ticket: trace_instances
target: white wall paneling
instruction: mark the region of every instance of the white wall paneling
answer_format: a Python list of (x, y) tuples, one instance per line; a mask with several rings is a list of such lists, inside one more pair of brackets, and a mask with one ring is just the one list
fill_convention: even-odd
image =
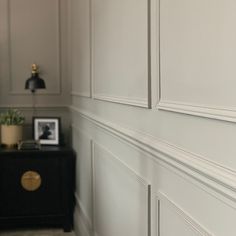
[(204, 105), (199, 105), (191, 104), (176, 102), (169, 101), (165, 101), (161, 99), (158, 105), (158, 108), (164, 110), (170, 111), (183, 113), (192, 115), (197, 116), (209, 118), (226, 121), (232, 122), (236, 122), (236, 110), (233, 109), (235, 108), (228, 109), (211, 106), (212, 107), (208, 107)]
[[(78, 96), (91, 97), (91, 72), (90, 74), (91, 65), (90, 61), (91, 61), (90, 55), (91, 51), (90, 33), (91, 29), (90, 24), (90, 0), (71, 0), (71, 33), (72, 33), (71, 37), (71, 41), (72, 65), (71, 64), (72, 70), (72, 96)], [(83, 11), (80, 10), (83, 9)]]
[(74, 216), (74, 232), (76, 236), (92, 236), (92, 231), (88, 231), (90, 230), (87, 228), (81, 215), (81, 212), (77, 204), (75, 209)]
[(157, 105), (159, 101), (159, 0), (150, 0), (149, 3), (150, 4), (149, 11), (149, 62), (150, 60), (149, 67), (149, 78), (151, 78), (149, 82), (149, 94), (148, 92), (149, 100), (149, 107), (156, 108)]
[(92, 199), (92, 145), (92, 141), (90, 137), (89, 137), (83, 132), (78, 129), (73, 127), (73, 133), (72, 131), (73, 141), (73, 146), (77, 154), (76, 171), (76, 208), (79, 214), (75, 219), (75, 221), (79, 221), (79, 217), (87, 231), (92, 231), (93, 227), (93, 222)]
[(124, 235), (137, 236), (150, 236), (150, 206), (150, 186), (144, 179), (139, 176), (105, 148), (99, 144), (94, 143), (93, 162), (93, 172), (94, 214), (94, 229), (96, 235), (109, 236), (111, 235), (116, 236)]
[(149, 34), (150, 0), (123, 0), (119, 1), (113, 0), (104, 0), (100, 1), (92, 0), (92, 32), (92, 69), (93, 91), (93, 97), (96, 99), (143, 107), (149, 107), (150, 74), (149, 70), (150, 66)]
[(187, 236), (212, 236), (214, 235), (210, 233), (202, 226), (191, 217), (178, 206), (164, 194), (160, 192), (159, 192), (157, 197), (156, 198), (156, 204), (157, 208), (156, 210), (158, 215), (158, 219), (157, 226), (158, 224), (159, 228), (157, 231), (157, 236), (159, 236), (172, 235), (174, 231), (175, 235)]
[(123, 140), (144, 151), (150, 154), (162, 162), (174, 167), (184, 173), (190, 176), (201, 184), (205, 186), (206, 191), (207, 191), (234, 208), (236, 208), (236, 176), (235, 172), (209, 161), (204, 158), (192, 153), (186, 151), (180, 148), (170, 144), (166, 143), (146, 134), (142, 133), (126, 128), (120, 126), (111, 122), (101, 119), (90, 113), (88, 113), (71, 106), (72, 112), (82, 117)]
[[(72, 96), (92, 97), (96, 99), (130, 105), (146, 107), (156, 106), (158, 98), (157, 88), (158, 84), (157, 75), (158, 77), (158, 44), (157, 36), (158, 32), (158, 26), (152, 22), (157, 22), (158, 6), (157, 1), (146, 0), (148, 1), (142, 1), (146, 4), (142, 11), (147, 15), (143, 19), (147, 24), (145, 27), (145, 47), (147, 51), (144, 58), (147, 61), (142, 65), (146, 67), (146, 75), (141, 78), (133, 77), (133, 79), (130, 83), (129, 91), (124, 91), (128, 82), (132, 77), (128, 77), (124, 75), (120, 76), (123, 71), (119, 71), (119, 75), (112, 75), (112, 77), (101, 78), (104, 80), (111, 79), (116, 80), (115, 83), (121, 83), (122, 89), (125, 93), (121, 95), (116, 93), (112, 94), (97, 91), (96, 86), (100, 86), (100, 82), (96, 76), (92, 76), (96, 74), (94, 70), (96, 62), (94, 60), (96, 49), (94, 44), (95, 40), (93, 37), (100, 32), (98, 32), (94, 22), (95, 20), (94, 12), (92, 8), (92, 1), (79, 0), (81, 1), (72, 0), (71, 8), (72, 16), (72, 24), (71, 28), (72, 36), (72, 92)], [(142, 97), (130, 94), (136, 85), (140, 85), (140, 89), (144, 91), (145, 89), (145, 96)], [(118, 60), (122, 62), (126, 59), (123, 58), (124, 54), (120, 54)], [(98, 59), (98, 63), (103, 63), (103, 67), (107, 68), (105, 61)], [(125, 37), (129, 38), (129, 35), (121, 35), (121, 40), (125, 40)], [(103, 45), (103, 46), (108, 46), (113, 43)], [(84, 11), (80, 13), (80, 9), (84, 9)], [(137, 71), (136, 73), (137, 77), (140, 71)], [(139, 83), (140, 78), (144, 82)], [(110, 85), (103, 83), (105, 87)], [(125, 73), (129, 73), (130, 68)], [(121, 47), (125, 46), (125, 42), (124, 45), (120, 45)], [(129, 30), (123, 30), (123, 31), (127, 32)], [(118, 48), (116, 52), (120, 52)], [(108, 37), (106, 40), (110, 40)], [(115, 65), (118, 67), (121, 65)]]
[(155, 236), (161, 236), (160, 233), (160, 201), (158, 197), (156, 195), (154, 200), (155, 204), (154, 206), (155, 210), (155, 217), (154, 219), (156, 220), (154, 220)]
[[(107, 236), (129, 235), (168, 236), (172, 235), (191, 236), (201, 235), (208, 236), (235, 236), (236, 198), (236, 177), (233, 142), (234, 138), (234, 123), (222, 122), (217, 120), (236, 122), (235, 68), (236, 51), (235, 43), (236, 35), (233, 24), (236, 20), (235, 11), (236, 5), (235, 1), (172, 0), (72, 0), (72, 36), (72, 76), (73, 84), (71, 112), (74, 136), (74, 146), (77, 150), (82, 176), (76, 177), (86, 180), (77, 186), (77, 224), (83, 226), (81, 235)], [(92, 211), (87, 205), (92, 194)], [(144, 108), (159, 108), (157, 109), (139, 109)], [(164, 112), (159, 110), (165, 110), (174, 112)]]
[(9, 72), (10, 90), (11, 94), (15, 94), (19, 95), (28, 93), (24, 88), (25, 80), (31, 76), (31, 64), (36, 62), (40, 67), (40, 76), (45, 79), (47, 89), (40, 93), (47, 94), (61, 94), (61, 44), (60, 40), (61, 36), (60, 25), (60, 15), (61, 11), (60, 6), (60, 0), (53, 0), (49, 1), (45, 0), (8, 0), (8, 7), (9, 53), (9, 64), (10, 74)]
[(236, 33), (233, 29), (236, 18), (234, 13), (236, 5), (235, 1), (220, 2), (216, 4), (214, 0), (206, 1), (202, 0), (198, 1), (194, 0), (187, 1), (181, 0), (177, 2), (174, 0), (160, 0), (160, 63), (161, 67), (160, 80), (160, 102), (158, 107), (161, 109), (228, 121), (236, 122), (236, 97), (234, 89), (236, 85), (234, 78), (236, 76), (235, 71), (236, 49), (235, 45)]
[(87, 214), (84, 208), (82, 203), (79, 198), (77, 194), (76, 193), (75, 198), (76, 202), (74, 216), (74, 222), (75, 226), (78, 226), (74, 229), (79, 235), (83, 234), (82, 235), (86, 234), (87, 235), (91, 235), (93, 231), (93, 225), (92, 225), (90, 220), (87, 216)]
[[(95, 146), (93, 153), (93, 158), (95, 162), (93, 166), (94, 186), (94, 215), (95, 229), (102, 227), (103, 232), (97, 232), (97, 235), (111, 235), (110, 223), (105, 219), (114, 215), (116, 211), (109, 202), (110, 196), (123, 195), (119, 199), (122, 205), (126, 199), (126, 190), (117, 183), (129, 181), (130, 177), (140, 177), (147, 183), (152, 185), (151, 207), (152, 211), (151, 229), (152, 235), (157, 235), (161, 232), (160, 236), (167, 236), (172, 235), (171, 232), (178, 232), (178, 235), (216, 235), (234, 235), (234, 216), (236, 217), (235, 208), (236, 210), (235, 201), (231, 199), (222, 192), (219, 194), (218, 189), (213, 189), (216, 185), (209, 175), (206, 179), (200, 178), (203, 173), (197, 176), (180, 167), (183, 164), (174, 165), (166, 159), (181, 155), (172, 149), (173, 153), (163, 155), (165, 150), (162, 149), (157, 152), (151, 152), (140, 142), (138, 133), (133, 133), (132, 137), (125, 133), (121, 127), (116, 126), (116, 130), (112, 127), (98, 119), (95, 121), (78, 114), (74, 110), (73, 119), (76, 125), (72, 130), (81, 129), (94, 140)], [(145, 136), (144, 139), (155, 149), (155, 145)], [(118, 218), (122, 217), (122, 211), (117, 211)], [(194, 157), (190, 157), (189, 164), (194, 163)], [(108, 223), (101, 226), (99, 217), (102, 217), (101, 221)], [(158, 202), (155, 197), (157, 195), (160, 201), (158, 210)], [(232, 179), (232, 192), (234, 192), (233, 187), (235, 181)], [(227, 190), (222, 188), (221, 190), (228, 194)], [(117, 178), (110, 177), (114, 174)], [(100, 222), (95, 222), (98, 217)], [(105, 181), (111, 181), (110, 185)], [(196, 168), (188, 166), (189, 169)], [(117, 172), (113, 168), (118, 168)], [(211, 169), (212, 173), (216, 170)], [(96, 168), (96, 160), (98, 163)], [(98, 177), (94, 176), (98, 173)], [(113, 188), (117, 188), (117, 194), (115, 189)], [(152, 212), (156, 209), (156, 213)], [(112, 195), (104, 193), (107, 192)], [(99, 206), (98, 210), (95, 209)]]

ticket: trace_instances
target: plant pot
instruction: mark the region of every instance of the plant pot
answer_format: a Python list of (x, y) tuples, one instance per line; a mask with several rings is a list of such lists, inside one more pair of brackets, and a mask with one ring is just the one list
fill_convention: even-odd
[(1, 125), (1, 141), (4, 146), (11, 147), (17, 145), (17, 143), (21, 140), (22, 140), (23, 127), (19, 125)]

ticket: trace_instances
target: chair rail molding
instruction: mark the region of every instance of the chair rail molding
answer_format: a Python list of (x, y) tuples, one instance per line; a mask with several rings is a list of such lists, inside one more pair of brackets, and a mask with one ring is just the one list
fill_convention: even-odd
[[(178, 147), (157, 139), (155, 137), (129, 129), (120, 126), (98, 117), (93, 114), (86, 112), (73, 106), (69, 107), (73, 113), (89, 121), (102, 130), (104, 130), (123, 141), (140, 150), (148, 154), (151, 158), (169, 168), (173, 168), (177, 171), (185, 176), (190, 176), (194, 182), (219, 199), (234, 208), (236, 208), (236, 175), (235, 171), (228, 169), (208, 160), (202, 156), (189, 152)], [(76, 129), (78, 127), (72, 126)]]

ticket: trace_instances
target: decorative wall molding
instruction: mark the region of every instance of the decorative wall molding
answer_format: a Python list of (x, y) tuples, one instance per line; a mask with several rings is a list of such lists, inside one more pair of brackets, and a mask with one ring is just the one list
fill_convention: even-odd
[(178, 113), (191, 115), (195, 116), (224, 121), (231, 122), (236, 122), (236, 108), (234, 107), (218, 107), (213, 105), (201, 104), (187, 103), (183, 102), (166, 100), (167, 99), (162, 98), (162, 81), (163, 79), (161, 75), (161, 20), (161, 7), (160, 7), (162, 0), (159, 0), (159, 4), (158, 8), (159, 16), (157, 27), (158, 27), (157, 33), (159, 36), (157, 42), (158, 40), (158, 52), (159, 50), (158, 56), (158, 60), (159, 62), (157, 66), (159, 70), (158, 82), (159, 84), (157, 91), (159, 99), (158, 100), (156, 107), (161, 110), (166, 111), (176, 112)]
[[(86, 234), (91, 235), (93, 235), (94, 222), (93, 221), (93, 207), (91, 207), (92, 213), (91, 211), (92, 216), (90, 218), (88, 212), (87, 213), (86, 208), (80, 199), (78, 193), (76, 192), (75, 194), (77, 210), (78, 210), (79, 215), (78, 217), (82, 220), (80, 220), (83, 226), (82, 227), (86, 232)], [(78, 140), (85, 139), (89, 142), (89, 148), (90, 150), (89, 157), (91, 160), (91, 162), (92, 164), (93, 148), (93, 142), (90, 136), (82, 130), (78, 128), (74, 128), (72, 132), (73, 132), (72, 135), (73, 137), (75, 134), (75, 138)], [(79, 146), (78, 143), (73, 143), (74, 148), (76, 152), (78, 152), (78, 148), (80, 148), (80, 144)], [(92, 177), (91, 180), (91, 194), (93, 195), (93, 187)], [(93, 165), (91, 164), (91, 169), (91, 173), (93, 173)], [(78, 156), (78, 158), (80, 158), (79, 154), (77, 153)], [(90, 203), (93, 204), (93, 203), (94, 202)]]
[[(142, 177), (127, 165), (118, 157), (105, 147), (102, 145), (94, 141), (92, 141), (92, 150), (93, 148), (92, 155), (92, 160), (93, 166), (92, 164), (93, 176), (93, 207), (94, 213), (96, 210), (96, 206), (95, 202), (96, 196), (95, 197), (96, 189), (95, 181), (96, 161), (96, 149), (99, 149), (108, 154), (110, 158), (102, 156), (102, 158), (106, 159), (109, 162), (113, 164), (117, 167), (118, 167), (134, 180), (141, 185), (144, 189), (146, 193), (147, 199), (146, 205), (147, 209), (147, 220), (146, 218), (147, 226), (147, 236), (151, 236), (151, 186), (148, 182), (147, 180)], [(94, 230), (96, 236), (96, 223), (95, 214), (93, 214), (94, 216), (93, 223), (94, 221)]]
[(93, 94), (93, 98), (98, 100), (111, 102), (116, 103), (122, 104), (135, 106), (147, 108), (149, 107), (148, 100), (137, 98), (133, 99), (135, 98), (121, 97), (109, 96), (102, 94)]
[[(192, 231), (196, 232), (196, 235), (207, 236), (215, 236), (211, 233), (210, 233), (201, 225), (195, 220), (191, 217), (175, 203), (167, 197), (164, 193), (160, 192), (159, 191), (156, 197), (156, 205), (158, 206), (156, 211), (160, 218), (162, 217), (161, 208), (164, 206), (169, 208), (177, 214), (185, 223)], [(160, 233), (160, 228), (159, 228), (157, 232), (157, 236), (161, 236)], [(160, 224), (159, 223), (159, 227), (162, 227)]]
[(185, 175), (189, 176), (202, 186), (205, 186), (206, 191), (213, 195), (222, 201), (234, 208), (236, 208), (236, 172), (225, 167), (223, 167), (213, 162), (209, 161), (205, 158), (196, 154), (191, 153), (178, 147), (157, 139), (152, 136), (129, 129), (120, 126), (106, 120), (100, 118), (90, 113), (80, 110), (73, 106), (70, 107), (72, 112), (91, 122), (95, 125), (136, 148), (150, 155), (150, 157), (168, 167), (174, 167), (178, 172), (178, 170)]
[(155, 221), (154, 226), (155, 224), (155, 230), (156, 236), (161, 236), (160, 231), (160, 200), (157, 195), (154, 197), (155, 205)]
[[(94, 15), (94, 9), (93, 4), (94, 0), (90, 0), (90, 46), (90, 56), (91, 60), (90, 75), (91, 76), (90, 81), (90, 89), (91, 97), (98, 100), (121, 104), (147, 108), (151, 108), (152, 104), (152, 83), (155, 84), (154, 80), (155, 72), (152, 66), (152, 61), (153, 53), (150, 46), (154, 46), (154, 41), (156, 44), (156, 40), (150, 40), (157, 36), (153, 34), (151, 36), (151, 28), (155, 23), (152, 24), (152, 20), (153, 21), (157, 15), (156, 8), (151, 9), (151, 4), (152, 0), (146, 0), (147, 4), (147, 33), (146, 31), (147, 37), (147, 42), (148, 46), (147, 55), (147, 76), (146, 80), (147, 84), (147, 97), (143, 99), (139, 98), (118, 96), (108, 94), (95, 93), (94, 72), (94, 20), (95, 22)], [(151, 13), (156, 15), (154, 17)], [(154, 72), (153, 77), (152, 76), (152, 72)], [(155, 63), (154, 57), (153, 59), (154, 63)], [(152, 71), (151, 70), (152, 67)]]
[(110, 160), (108, 161), (112, 161), (115, 165), (117, 165), (123, 169), (124, 170), (125, 170), (128, 175), (133, 178), (138, 182), (144, 186), (147, 190), (150, 185), (147, 180), (140, 176), (136, 171), (132, 169), (118, 157), (105, 147), (101, 144), (100, 144), (93, 140), (92, 142), (93, 144), (93, 156), (92, 154), (93, 161), (96, 157), (95, 148), (96, 148), (100, 149), (109, 154), (110, 157), (113, 157), (108, 159)]
[(83, 215), (82, 215), (80, 207), (76, 201), (76, 203), (74, 215), (74, 223), (75, 221), (74, 228), (74, 232), (76, 236), (91, 236), (93, 235), (89, 228), (87, 228), (87, 226), (85, 222), (84, 221)]
[[(51, 92), (45, 91), (40, 91), (39, 94), (44, 95), (61, 95), (61, 76), (62, 78), (61, 69), (61, 21), (60, 23), (61, 17), (61, 0), (56, 0), (57, 4), (56, 9), (57, 7), (57, 39), (58, 37), (57, 43), (56, 41), (58, 51), (57, 52), (57, 59), (56, 63), (58, 64), (57, 68), (58, 68), (57, 72), (57, 76), (56, 76), (58, 84), (58, 90), (52, 91)], [(8, 17), (8, 35), (9, 43), (8, 50), (9, 56), (8, 54), (9, 62), (9, 67), (8, 65), (9, 71), (9, 79), (8, 77), (9, 85), (9, 94), (12, 95), (30, 95), (30, 93), (26, 91), (14, 91), (12, 87), (13, 82), (12, 69), (12, 49), (11, 30), (11, 11), (10, 7), (11, 3), (12, 0), (8, 0), (10, 1), (7, 1), (8, 7), (7, 6), (8, 13), (7, 11)], [(29, 78), (30, 76), (30, 68), (29, 70)]]
[(236, 109), (234, 108), (223, 108), (215, 107), (211, 106), (210, 108), (209, 106), (190, 104), (177, 102), (167, 101), (160, 99), (160, 101), (157, 107), (161, 110), (165, 110), (170, 111), (182, 113), (192, 115), (203, 117), (220, 120), (232, 122), (236, 122)]
[(86, 213), (86, 212), (82, 203), (79, 198), (77, 194), (75, 192), (76, 207), (79, 213), (80, 217), (82, 220), (83, 224), (85, 227), (87, 232), (92, 232), (93, 230), (93, 225), (91, 221)]
[[(91, 16), (90, 13), (91, 9), (90, 5), (91, 0), (85, 1), (73, 1), (70, 3), (69, 10), (70, 23), (71, 23), (69, 28), (70, 32), (70, 57), (71, 61), (70, 65), (71, 69), (72, 89), (71, 96), (86, 97), (91, 98), (91, 62), (90, 64), (91, 58), (91, 39), (90, 35), (91, 31), (90, 20)], [(80, 9), (84, 10), (80, 13)]]
[[(94, 19), (93, 18), (93, 13), (92, 4), (93, 0), (90, 0), (90, 61), (91, 59), (90, 68), (90, 93), (84, 93), (72, 91), (71, 95), (76, 97), (80, 97), (93, 98), (97, 100), (105, 101), (115, 103), (140, 107), (146, 108), (150, 108), (151, 106), (156, 107), (158, 99), (157, 90), (157, 80), (156, 82), (157, 74), (158, 60), (157, 56), (158, 52), (157, 53), (158, 48), (156, 36), (158, 30), (152, 22), (156, 22), (157, 18), (158, 10), (158, 5), (155, 1), (147, 0), (148, 10), (147, 14), (148, 20), (148, 30), (147, 34), (148, 38), (148, 76), (147, 80), (148, 86), (148, 93), (146, 99), (128, 97), (114, 96), (112, 95), (95, 93), (94, 88), (93, 57), (94, 44), (93, 39), (93, 27), (94, 27), (92, 23)], [(151, 50), (152, 47), (155, 50)]]
[(94, 64), (93, 57), (93, 47), (94, 43), (93, 34), (93, 10), (92, 8), (93, 4), (93, 0), (89, 0), (89, 54), (90, 62), (89, 73), (90, 75), (89, 79), (90, 85), (90, 89), (89, 94), (90, 92), (90, 97), (93, 98), (94, 90), (94, 83), (93, 66), (93, 62)]
[(149, 90), (148, 94), (149, 98), (149, 108), (156, 108), (157, 105), (159, 101), (159, 88), (158, 90), (159, 84), (159, 72), (160, 68), (159, 61), (159, 30), (159, 1), (150, 0), (149, 3), (149, 34), (149, 62), (150, 60), (149, 67)]

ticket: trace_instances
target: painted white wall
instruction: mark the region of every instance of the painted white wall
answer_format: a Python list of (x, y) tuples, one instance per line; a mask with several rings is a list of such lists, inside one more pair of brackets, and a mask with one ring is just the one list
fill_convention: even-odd
[(193, 236), (197, 235), (232, 236), (236, 234), (235, 224), (236, 212), (236, 151), (234, 143), (236, 136), (234, 90), (236, 86), (234, 65), (235, 57), (235, 33), (234, 28), (236, 3), (232, 1), (162, 0), (127, 0), (123, 1), (113, 0), (70, 0), (71, 5), (72, 65), (74, 66), (72, 78), (72, 103), (73, 145), (77, 153), (77, 206), (75, 216), (75, 226), (77, 235), (112, 235)]

